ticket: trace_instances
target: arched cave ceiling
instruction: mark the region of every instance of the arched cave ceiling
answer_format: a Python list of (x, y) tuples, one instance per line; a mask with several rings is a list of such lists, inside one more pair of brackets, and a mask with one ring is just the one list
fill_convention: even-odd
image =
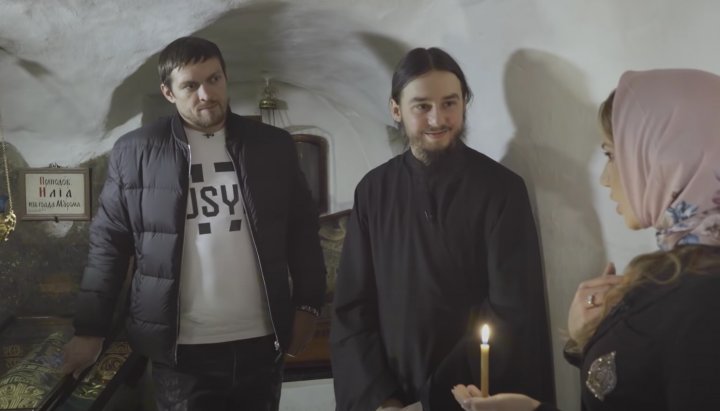
[(408, 0), (404, 1), (297, 0), (293, 1), (191, 0), (58, 0), (51, 2), (40, 0), (0, 0), (0, 113), (6, 135), (22, 151), (37, 151), (61, 137), (64, 148), (81, 157), (88, 147), (120, 134), (140, 114), (142, 97), (159, 93), (156, 66), (157, 53), (174, 38), (191, 34), (206, 37), (219, 44), (227, 61), (230, 86), (245, 83), (257, 84), (260, 89), (266, 76), (275, 82), (301, 88), (330, 101), (347, 116), (362, 116), (377, 122), (388, 122), (387, 105), (392, 69), (404, 52), (417, 45), (431, 45), (444, 34), (463, 26), (462, 9), (455, 1)]

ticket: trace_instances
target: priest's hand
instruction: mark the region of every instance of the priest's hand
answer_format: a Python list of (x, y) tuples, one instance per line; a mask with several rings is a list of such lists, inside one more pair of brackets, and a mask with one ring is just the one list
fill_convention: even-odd
[(476, 386), (472, 385), (467, 386), (461, 385), (457, 385), (452, 390), (452, 394), (465, 411), (533, 411), (540, 406), (540, 402), (522, 394), (503, 393), (484, 398), (482, 397), (482, 393)]
[(602, 275), (597, 277), (583, 282), (579, 285), (571, 305), (568, 316), (568, 327), (569, 337), (573, 340), (577, 340), (578, 336), (583, 330), (587, 326), (598, 321), (603, 313), (606, 302), (605, 295), (622, 281), (623, 278), (615, 275), (615, 267), (613, 263), (608, 263)]
[(316, 317), (312, 314), (305, 311), (297, 310), (295, 313), (292, 338), (291, 339), (289, 348), (287, 352), (290, 356), (295, 356), (302, 352), (313, 338), (316, 327)]
[(84, 336), (75, 336), (64, 346), (63, 357), (63, 363), (61, 371), (64, 375), (71, 374), (77, 379), (82, 371), (94, 364), (97, 360), (102, 350), (102, 346), (104, 341), (104, 337)]

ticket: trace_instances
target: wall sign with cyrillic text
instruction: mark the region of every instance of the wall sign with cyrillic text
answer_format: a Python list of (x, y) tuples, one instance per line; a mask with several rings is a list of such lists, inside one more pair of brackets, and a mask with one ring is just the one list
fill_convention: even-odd
[(19, 212), (20, 220), (89, 220), (91, 216), (90, 191), (90, 168), (34, 168), (20, 170), (20, 182), (22, 201)]

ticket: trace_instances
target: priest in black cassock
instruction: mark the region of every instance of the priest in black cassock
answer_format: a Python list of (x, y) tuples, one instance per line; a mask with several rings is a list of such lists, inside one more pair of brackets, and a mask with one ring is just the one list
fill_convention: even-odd
[(464, 144), (466, 106), (472, 95), (462, 71), (450, 55), (437, 48), (411, 50), (399, 63), (392, 79), (391, 113), (409, 142), (409, 150), (369, 172), (357, 186), (336, 283), (331, 332), (332, 365), (338, 411), (412, 410), (449, 411), (461, 409), (450, 393), (454, 384), (479, 383), (480, 355), (478, 329), (486, 321), (492, 328), (490, 359), (490, 392), (521, 392), (543, 401), (554, 402), (554, 385), (545, 289), (536, 230), (524, 181), (508, 169)]

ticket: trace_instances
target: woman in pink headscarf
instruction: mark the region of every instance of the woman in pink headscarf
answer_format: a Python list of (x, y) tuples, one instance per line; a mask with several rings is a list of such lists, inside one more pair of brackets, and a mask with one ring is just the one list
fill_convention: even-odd
[[(565, 350), (566, 359), (581, 368), (582, 400), (586, 410), (720, 410), (720, 77), (703, 71), (676, 69), (624, 73), (617, 88), (600, 107), (600, 119), (605, 136), (602, 146), (608, 158), (601, 180), (630, 229), (655, 228), (660, 251), (636, 257), (628, 266), (623, 276), (614, 276), (614, 267), (610, 263), (601, 276), (579, 285), (570, 309), (568, 325), (570, 338)], [(553, 406), (539, 402), (520, 394), (498, 394), (482, 399), (477, 387), (460, 385), (453, 388), (453, 394), (466, 410), (556, 410)]]

